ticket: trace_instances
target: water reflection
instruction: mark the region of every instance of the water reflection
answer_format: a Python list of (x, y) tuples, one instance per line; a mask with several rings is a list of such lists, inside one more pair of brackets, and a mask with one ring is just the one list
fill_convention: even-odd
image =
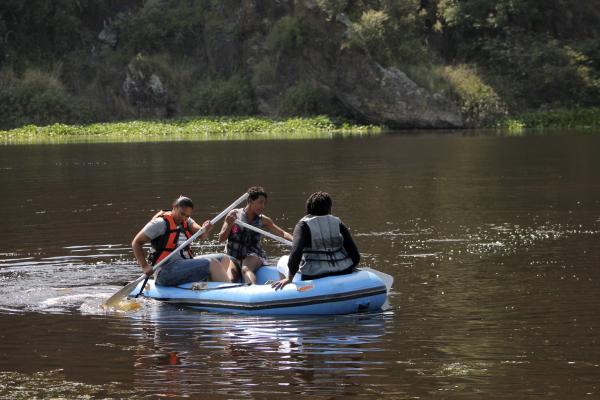
[(376, 374), (384, 362), (371, 360), (370, 354), (382, 352), (386, 327), (393, 317), (392, 313), (309, 318), (295, 317), (291, 318), (255, 317), (202, 313), (154, 303), (151, 307), (147, 307), (134, 323), (134, 334), (140, 344), (135, 352), (136, 380), (150, 391), (170, 396), (197, 395), (206, 391), (236, 397), (263, 393), (272, 395), (292, 391), (304, 394), (317, 393), (321, 395), (349, 395), (345, 388), (355, 377)]

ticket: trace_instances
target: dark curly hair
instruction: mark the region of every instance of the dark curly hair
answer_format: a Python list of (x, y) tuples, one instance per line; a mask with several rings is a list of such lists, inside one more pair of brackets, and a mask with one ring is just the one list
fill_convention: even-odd
[(263, 187), (259, 186), (253, 186), (248, 189), (247, 192), (249, 196), (248, 195), (248, 200), (256, 200), (258, 197), (263, 196), (266, 198), (268, 197), (266, 192)]
[(333, 202), (331, 196), (327, 192), (319, 191), (310, 195), (306, 202), (306, 212), (311, 215), (318, 216), (326, 215), (330, 214)]

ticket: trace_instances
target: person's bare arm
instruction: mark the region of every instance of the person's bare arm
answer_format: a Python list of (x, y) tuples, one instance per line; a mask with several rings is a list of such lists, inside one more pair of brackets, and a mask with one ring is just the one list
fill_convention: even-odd
[(263, 225), (268, 232), (273, 233), (273, 234), (284, 238), (287, 240), (292, 241), (293, 239), (292, 235), (284, 230), (278, 226), (268, 217), (263, 215)]
[(199, 239), (203, 240), (207, 240), (209, 232), (212, 230), (213, 226), (210, 222), (210, 220), (205, 220), (202, 225), (200, 225), (194, 221), (194, 223), (190, 225), (190, 230), (192, 234), (194, 234), (204, 227), (206, 227), (206, 228), (205, 232), (201, 235), (200, 235)]
[(308, 236), (310, 232), (306, 224), (301, 221), (296, 224), (294, 230), (293, 241), (288, 263), (289, 275), (271, 285), (276, 290), (282, 289), (293, 280), (296, 273), (298, 273), (298, 269), (302, 254), (304, 248), (310, 246), (310, 239)]
[(150, 240), (144, 233), (142, 229), (134, 238), (131, 244), (135, 258), (142, 269), (148, 276), (152, 275), (153, 271), (152, 266), (147, 262), (143, 247), (144, 244), (150, 241)]
[(235, 210), (231, 210), (226, 217), (220, 232), (219, 231), (218, 240), (220, 242), (225, 242), (228, 238), (230, 234), (231, 230), (231, 229), (237, 218), (237, 211)]

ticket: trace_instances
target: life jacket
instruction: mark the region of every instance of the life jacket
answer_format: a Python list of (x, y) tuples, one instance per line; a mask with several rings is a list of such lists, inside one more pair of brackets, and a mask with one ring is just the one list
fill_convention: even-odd
[(311, 236), (311, 247), (305, 247), (302, 252), (302, 255), (299, 267), (299, 272), (303, 275), (315, 276), (327, 273), (343, 271), (353, 266), (353, 262), (343, 246), (343, 237), (340, 231), (341, 220), (337, 217), (331, 215), (317, 216), (307, 215), (300, 220), (306, 223), (310, 230)]
[[(255, 254), (263, 259), (267, 256), (260, 243), (262, 236), (260, 233), (244, 228), (234, 223), (229, 234), (225, 250), (228, 255), (242, 261), (248, 254)], [(253, 221), (249, 221), (247, 214), (244, 209), (236, 209), (238, 217), (242, 222), (247, 223), (261, 229), (263, 228), (262, 219), (262, 215), (258, 215)]]
[[(151, 243), (152, 248), (149, 254), (148, 259), (152, 266), (154, 265), (166, 257), (179, 246), (179, 236), (182, 231), (173, 218), (170, 211), (163, 214), (160, 218), (162, 218), (167, 226), (166, 232), (162, 235), (152, 240)], [(182, 258), (193, 258), (193, 254), (190, 245), (181, 250), (180, 253)], [(181, 223), (186, 239), (190, 238), (192, 235), (186, 219)]]

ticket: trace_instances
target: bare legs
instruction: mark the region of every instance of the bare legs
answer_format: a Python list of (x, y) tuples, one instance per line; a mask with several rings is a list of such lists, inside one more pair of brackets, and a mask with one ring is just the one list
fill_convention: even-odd
[(216, 257), (212, 258), (210, 262), (210, 275), (212, 281), (221, 282), (231, 282), (233, 281), (229, 275), (229, 267), (230, 263), (232, 263), (229, 257), (222, 255), (224, 256)]
[[(258, 257), (254, 255), (249, 255), (242, 260), (242, 264), (241, 271), (244, 283), (256, 284), (256, 277), (255, 272), (263, 265), (263, 261)], [(233, 261), (231, 261), (227, 270), (227, 274), (231, 281), (236, 281), (239, 277), (239, 273), (237, 268)]]
[(252, 255), (245, 257), (242, 263), (242, 274), (245, 283), (256, 284), (256, 277), (255, 273), (263, 264), (262, 260), (259, 257)]
[(237, 265), (236, 264), (232, 259), (228, 257), (228, 264), (226, 272), (228, 278), (228, 282), (236, 282), (239, 280), (240, 276)]

